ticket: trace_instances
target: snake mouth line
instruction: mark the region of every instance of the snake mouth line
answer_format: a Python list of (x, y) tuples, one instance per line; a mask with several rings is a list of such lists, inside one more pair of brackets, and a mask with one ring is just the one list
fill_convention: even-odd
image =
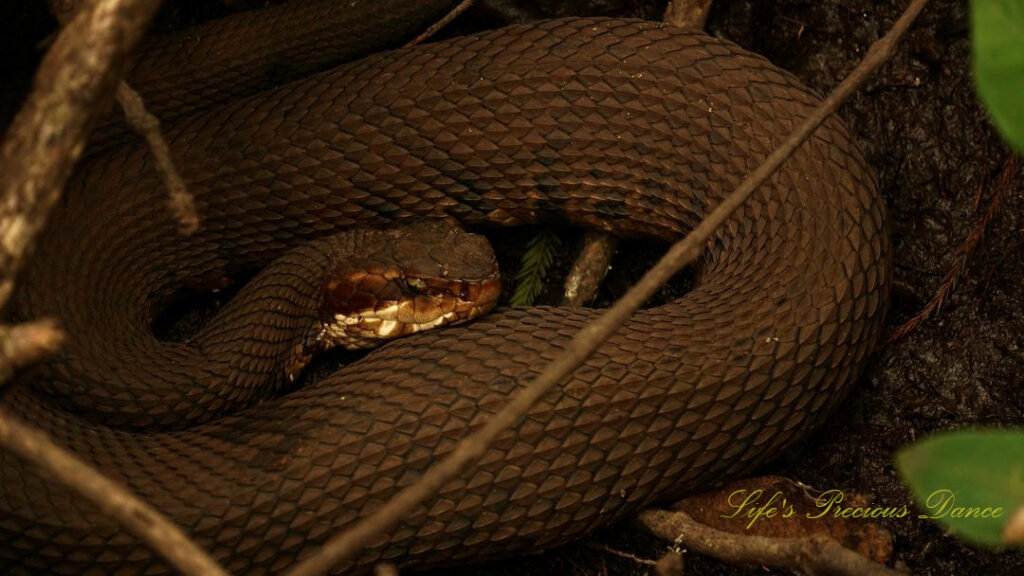
[[(285, 366), (285, 377), (294, 383), (316, 355), (338, 346), (352, 351), (369, 349), (380, 345), (382, 341), (390, 340), (445, 326), (452, 326), (473, 320), (489, 312), (498, 302), (501, 292), (501, 279), (495, 267), (493, 276), (477, 281), (453, 280), (448, 294), (385, 302), (372, 309), (361, 312), (334, 315), (332, 319), (320, 323), (302, 343), (296, 346)], [(424, 305), (429, 305), (429, 310), (424, 310)]]
[[(387, 340), (439, 327), (468, 321), (483, 315), (494, 307), (500, 297), (501, 283), (496, 268), (493, 276), (482, 280), (449, 280), (441, 292), (416, 295), (400, 300), (382, 302), (372, 308), (335, 314), (330, 321), (321, 323), (317, 339), (350, 349), (358, 349), (378, 345), (380, 340)], [(443, 283), (434, 281), (435, 286)]]

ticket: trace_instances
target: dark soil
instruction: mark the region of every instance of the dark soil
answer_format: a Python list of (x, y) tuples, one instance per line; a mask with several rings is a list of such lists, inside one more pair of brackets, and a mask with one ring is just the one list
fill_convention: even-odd
[[(897, 478), (892, 462), (895, 450), (931, 432), (974, 426), (1024, 425), (1024, 218), (1024, 178), (1018, 170), (978, 249), (967, 256), (965, 272), (941, 310), (905, 338), (882, 346), (844, 406), (825, 427), (762, 472), (784, 475), (822, 489), (838, 489), (866, 494), (876, 506), (910, 506), (911, 498)], [(971, 84), (967, 5), (953, 0), (934, 0), (905, 38), (896, 57), (839, 111), (874, 167), (888, 207), (896, 284), (888, 322), (889, 333), (920, 311), (938, 290), (947, 269), (955, 264), (957, 247), (971, 232), (979, 216), (974, 204), (980, 190), (990, 198), (995, 178), (1010, 153), (987, 122)], [(888, 29), (906, 4), (860, 0), (716, 0), (707, 30), (765, 56), (824, 95), (858, 63), (868, 46)], [(882, 522), (893, 533), (896, 562), (918, 575), (1024, 575), (1024, 553), (996, 553), (963, 544), (934, 525), (911, 516)], [(649, 574), (650, 568), (591, 548), (595, 542), (648, 558), (658, 558), (667, 546), (628, 525), (608, 529), (588, 540), (537, 556), (462, 570), (462, 574), (519, 575)], [(660, 18), (664, 0), (492, 0), (472, 9), (454, 24), (448, 34), (467, 32), (540, 17), (590, 15)], [(13, 10), (20, 27), (2, 26), (10, 59), (0, 73), (8, 95), (25, 84), (17, 80), (39, 53), (31, 48), (51, 26), (37, 7)], [(606, 302), (618, 296), (660, 252), (656, 247), (625, 246), (601, 297)], [(697, 554), (686, 554), (686, 575), (785, 574), (762, 568), (734, 568)], [(210, 16), (201, 9), (163, 17), (178, 22)], [(523, 245), (530, 232), (511, 232), (516, 241), (501, 244)], [(563, 245), (573, 247), (574, 237), (567, 233)], [(555, 299), (558, 283), (545, 295)], [(667, 288), (662, 296), (671, 296), (678, 288)], [(572, 257), (568, 250), (560, 258), (567, 263)]]

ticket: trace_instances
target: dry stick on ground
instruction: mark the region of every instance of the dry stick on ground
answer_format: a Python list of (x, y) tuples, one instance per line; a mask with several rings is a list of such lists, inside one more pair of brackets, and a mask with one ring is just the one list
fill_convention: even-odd
[(415, 38), (407, 43), (404, 47), (409, 47), (417, 45), (430, 38), (469, 8), (474, 4), (475, 0), (464, 0), (443, 17), (425, 30), (425, 31)]
[(886, 567), (842, 546), (830, 537), (816, 535), (800, 538), (780, 538), (757, 536), (741, 536), (711, 528), (694, 520), (684, 512), (650, 509), (639, 514), (635, 520), (647, 530), (659, 537), (679, 543), (685, 542), (688, 547), (700, 553), (738, 564), (766, 565), (800, 571), (809, 575), (823, 574), (860, 576), (905, 576), (904, 574)]
[[(1011, 153), (1005, 161), (993, 189), (992, 195), (984, 211), (977, 219), (973, 228), (956, 250), (953, 263), (947, 270), (942, 282), (934, 295), (922, 310), (901, 325), (885, 340), (885, 344), (890, 344), (902, 338), (914, 330), (934, 313), (938, 311), (953, 291), (966, 268), (969, 257), (978, 247), (983, 239), (985, 230), (998, 211), (1003, 197), (1020, 169), (1020, 159)], [(975, 202), (974, 211), (976, 214), (984, 194), (984, 182), (979, 187)]]
[(101, 512), (117, 520), (122, 526), (148, 544), (183, 574), (201, 576), (227, 576), (227, 572), (195, 544), (177, 527), (165, 519), (160, 513), (113, 481), (109, 480), (82, 460), (52, 443), (46, 435), (22, 423), (4, 410), (0, 408), (0, 444), (18, 456), (38, 466), (47, 478), (57, 481), (98, 505)]
[[(158, 7), (160, 0), (94, 0), (87, 9), (82, 9), (60, 33), (40, 65), (31, 94), (10, 127), (0, 150), (0, 307), (9, 299), (16, 275), (38, 231), (45, 225), (48, 213), (60, 195), (74, 165), (82, 153), (91, 121), (98, 110), (103, 110), (131, 52)], [(184, 573), (222, 575), (224, 571), (170, 522), (122, 488), (53, 443), (42, 433), (29, 428), (0, 408), (0, 445), (39, 467), (46, 476), (65, 485), (98, 505)], [(7, 329), (7, 334), (53, 342), (56, 337), (54, 325), (40, 321)], [(3, 347), (18, 347), (16, 342), (4, 342)]]
[(587, 544), (587, 547), (596, 550), (600, 551), (622, 558), (629, 560), (637, 564), (649, 566), (655, 566), (658, 562), (655, 560), (644, 558), (603, 544), (592, 542)]
[(560, 355), (477, 431), (463, 439), (447, 457), (427, 470), (417, 482), (407, 487), (376, 511), (352, 528), (328, 541), (321, 550), (293, 567), (286, 576), (309, 576), (325, 574), (334, 566), (355, 556), (374, 538), (395, 526), (417, 506), (436, 494), (441, 487), (484, 453), (500, 432), (518, 422), (532, 406), (588, 358), (663, 284), (682, 268), (697, 258), (713, 232), (829, 117), (874, 71), (891, 57), (895, 44), (926, 4), (928, 0), (914, 0), (890, 31), (872, 45), (856, 68), (768, 157), (687, 236), (673, 245), (661, 259), (613, 306), (577, 333)]

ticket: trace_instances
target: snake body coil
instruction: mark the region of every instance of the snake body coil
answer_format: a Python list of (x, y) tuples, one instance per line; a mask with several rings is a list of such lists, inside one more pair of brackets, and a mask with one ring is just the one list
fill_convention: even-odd
[[(179, 291), (262, 266), (290, 247), (346, 227), (391, 225), (446, 213), (471, 226), (549, 221), (599, 228), (617, 235), (675, 239), (701, 220), (819, 101), (792, 76), (732, 44), (691, 31), (632, 21), (572, 19), (522, 26), (372, 57), (195, 118), (170, 131), (171, 148), (198, 204), (203, 229), (192, 238), (179, 237), (145, 149), (121, 149), (86, 166), (58, 208), (17, 297), (20, 316), (58, 316), (70, 335), (67, 348), (3, 402), (173, 518), (230, 570), (248, 574), (277, 572), (378, 507), (444, 455), (555, 356), (596, 311), (545, 307), (499, 311), (465, 327), (438, 331), (394, 342), (315, 384), (195, 426), (186, 425), (252, 402), (254, 365), (280, 319), (271, 311), (246, 311), (266, 319), (267, 332), (187, 344), (158, 342), (149, 327), (160, 306)], [(558, 545), (640, 508), (745, 472), (773, 457), (825, 417), (848, 391), (876, 340), (887, 304), (888, 262), (882, 206), (865, 162), (839, 121), (832, 118), (718, 231), (706, 250), (700, 285), (679, 301), (639, 312), (563, 385), (492, 446), (481, 461), (344, 569), (361, 572), (380, 559), (411, 567), (480, 560)], [(160, 572), (164, 564), (96, 511), (6, 453), (0, 455), (0, 562), (16, 571)]]

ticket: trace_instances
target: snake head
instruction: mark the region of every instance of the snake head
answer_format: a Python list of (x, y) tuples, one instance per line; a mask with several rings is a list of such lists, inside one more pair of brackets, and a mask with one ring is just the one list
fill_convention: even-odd
[(287, 370), (288, 377), (293, 380), (315, 353), (337, 346), (353, 350), (374, 347), (387, 340), (438, 327), (467, 321), (486, 313), (495, 305), (500, 294), (500, 278), (496, 259), (487, 240), (482, 236), (466, 232), (451, 220), (425, 222), (393, 230), (366, 231), (354, 240), (355, 246), (341, 250), (323, 286), (317, 325), (297, 347)]

